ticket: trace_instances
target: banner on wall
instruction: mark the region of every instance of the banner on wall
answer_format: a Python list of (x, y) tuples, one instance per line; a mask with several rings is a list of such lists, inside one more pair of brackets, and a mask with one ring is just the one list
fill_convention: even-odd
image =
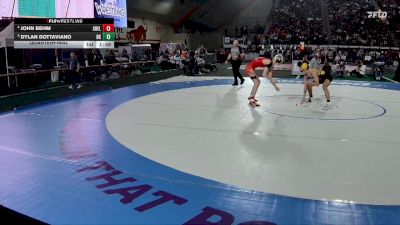
[(115, 27), (126, 28), (127, 26), (127, 17), (126, 4), (126, 0), (95, 0), (94, 3), (94, 14), (95, 18), (113, 18), (114, 20), (114, 25)]
[(130, 24), (134, 24), (134, 27), (124, 28), (116, 28), (116, 41), (127, 42), (135, 44), (148, 43), (160, 43), (161, 37), (161, 33), (164, 25), (160, 23), (153, 21), (138, 19), (132, 18), (128, 18)]
[(303, 75), (303, 72), (301, 72), (299, 67), (297, 65), (298, 62), (301, 62), (298, 60), (293, 60), (292, 63), (292, 75), (297, 76)]
[(131, 45), (128, 45), (124, 46), (118, 46), (118, 57), (120, 57), (131, 58), (132, 54), (132, 47)]
[(224, 44), (231, 44), (231, 38), (229, 37), (224, 37)]
[(233, 38), (225, 36), (223, 38), (223, 44), (224, 48), (231, 48), (233, 47), (233, 43), (236, 39), (239, 43), (239, 46), (243, 48), (247, 48), (248, 44), (246, 39), (244, 38)]
[(163, 43), (160, 45), (159, 52), (159, 53), (166, 54), (167, 52), (167, 55), (173, 55), (178, 50), (184, 50), (186, 47), (187, 46), (183, 43)]
[(5, 38), (4, 38), (0, 36), (0, 48), (2, 48), (6, 46), (6, 42)]

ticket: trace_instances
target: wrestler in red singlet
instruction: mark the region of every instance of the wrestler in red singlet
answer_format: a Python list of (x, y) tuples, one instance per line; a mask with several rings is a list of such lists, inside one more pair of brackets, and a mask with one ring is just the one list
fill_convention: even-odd
[(255, 71), (256, 68), (264, 68), (262, 76), (266, 77), (271, 83), (278, 92), (281, 89), (276, 85), (276, 81), (272, 79), (272, 77), (273, 65), (282, 62), (284, 56), (280, 55), (276, 55), (273, 60), (263, 57), (259, 57), (250, 62), (246, 67), (246, 71), (245, 69), (246, 74), (250, 77), (254, 84), (251, 93), (252, 94), (248, 97), (249, 103), (252, 107), (260, 106), (255, 98), (258, 88), (260, 84), (260, 81)]

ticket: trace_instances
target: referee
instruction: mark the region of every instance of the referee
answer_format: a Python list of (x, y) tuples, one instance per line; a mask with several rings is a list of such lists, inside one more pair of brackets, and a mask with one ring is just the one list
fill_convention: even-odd
[(244, 53), (243, 53), (241, 48), (239, 45), (237, 40), (236, 39), (233, 43), (233, 48), (232, 46), (231, 51), (225, 63), (226, 64), (229, 62), (227, 61), (231, 61), (232, 66), (232, 70), (234, 78), (234, 83), (231, 85), (235, 86), (238, 85), (238, 77), (240, 80), (240, 84), (242, 84), (244, 83), (244, 79), (240, 73), (240, 71), (239, 70), (242, 62), (242, 58), (244, 58)]

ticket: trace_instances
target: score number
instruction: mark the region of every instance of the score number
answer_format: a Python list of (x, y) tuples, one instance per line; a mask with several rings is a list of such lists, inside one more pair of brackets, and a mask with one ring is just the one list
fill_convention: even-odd
[(114, 24), (103, 24), (103, 39), (101, 40), (106, 41), (114, 41), (115, 39), (115, 31)]
[(103, 32), (115, 32), (114, 24), (103, 24)]
[(101, 40), (106, 41), (114, 41), (115, 39), (115, 33), (103, 33), (103, 39)]

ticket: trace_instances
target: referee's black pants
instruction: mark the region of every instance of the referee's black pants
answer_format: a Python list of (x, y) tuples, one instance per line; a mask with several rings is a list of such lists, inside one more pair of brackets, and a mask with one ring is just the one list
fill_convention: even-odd
[(240, 70), (240, 68), (242, 61), (240, 60), (232, 60), (231, 62), (232, 66), (232, 70), (234, 77), (234, 84), (238, 84), (238, 78), (242, 81), (244, 80), (239, 70)]

